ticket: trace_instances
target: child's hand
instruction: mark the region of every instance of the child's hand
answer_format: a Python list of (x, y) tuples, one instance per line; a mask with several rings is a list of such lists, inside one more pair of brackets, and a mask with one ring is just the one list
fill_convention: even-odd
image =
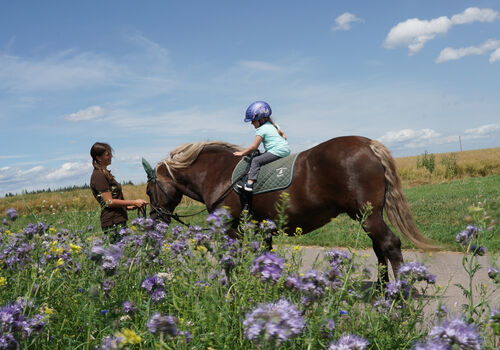
[(236, 156), (243, 156), (244, 154), (244, 153), (240, 151), (233, 152), (233, 155)]

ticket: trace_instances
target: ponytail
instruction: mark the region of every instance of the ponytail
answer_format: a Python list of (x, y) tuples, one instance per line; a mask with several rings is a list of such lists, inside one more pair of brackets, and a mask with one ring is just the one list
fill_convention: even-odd
[(278, 127), (271, 118), (272, 117), (267, 117), (268, 121), (275, 127), (278, 132), (279, 135), (284, 138), (284, 132), (280, 129)]

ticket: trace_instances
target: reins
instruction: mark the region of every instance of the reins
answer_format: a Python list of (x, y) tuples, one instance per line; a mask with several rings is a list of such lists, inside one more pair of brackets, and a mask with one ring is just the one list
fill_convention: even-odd
[[(170, 221), (172, 218), (184, 226), (188, 227), (191, 225), (185, 223), (181, 218), (191, 217), (199, 214), (205, 211), (209, 211), (209, 207), (206, 207), (201, 210), (194, 213), (180, 215), (176, 213), (173, 213), (155, 205), (157, 204), (152, 202), (157, 202), (157, 187), (159, 188), (166, 198), (168, 198), (167, 192), (161, 184), (157, 179), (156, 169), (155, 167), (154, 171), (147, 161), (143, 157), (142, 162), (143, 166), (147, 174), (148, 181), (153, 183), (153, 193), (152, 200), (149, 204), (152, 210), (164, 221)], [(214, 202), (210, 205), (210, 209), (215, 208), (230, 192), (236, 183), (242, 179), (246, 174), (242, 174), (231, 183)], [(144, 216), (146, 215), (145, 208), (140, 208), (143, 209)], [(170, 174), (171, 174), (170, 169), (168, 169)]]

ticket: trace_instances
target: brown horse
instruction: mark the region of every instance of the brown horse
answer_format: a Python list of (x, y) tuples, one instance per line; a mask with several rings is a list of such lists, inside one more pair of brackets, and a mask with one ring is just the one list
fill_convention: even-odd
[[(290, 233), (300, 227), (306, 233), (319, 228), (341, 213), (347, 213), (353, 220), (358, 220), (367, 203), (371, 205), (371, 213), (362, 224), (371, 239), (378, 262), (382, 266), (381, 279), (388, 282), (387, 260), (389, 260), (395, 275), (403, 261), (400, 239), (393, 234), (382, 218), (384, 207), (389, 219), (399, 232), (419, 248), (430, 249), (435, 248), (426, 238), (421, 235), (415, 225), (406, 200), (402, 192), (400, 181), (396, 172), (395, 163), (387, 148), (379, 142), (358, 136), (346, 136), (329, 140), (299, 154), (295, 164), (294, 176), (291, 185), (284, 190), (289, 193), (289, 205), (286, 211)], [(173, 213), (183, 195), (204, 203), (210, 212), (219, 206), (228, 206), (234, 218), (238, 218), (242, 210), (238, 194), (231, 189), (231, 174), (240, 159), (232, 154), (240, 147), (222, 142), (199, 142), (181, 146), (172, 151), (169, 158), (162, 161), (156, 166), (156, 181), (148, 181), (147, 191), (153, 207), (160, 207), (168, 213)], [(282, 190), (253, 195), (253, 218), (257, 220), (272, 219), (276, 214), (274, 203), (279, 200)]]

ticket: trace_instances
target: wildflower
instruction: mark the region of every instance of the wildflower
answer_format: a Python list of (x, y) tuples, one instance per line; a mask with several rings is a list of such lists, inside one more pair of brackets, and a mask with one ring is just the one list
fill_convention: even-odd
[(3, 287), (7, 285), (7, 279), (4, 277), (0, 277), (0, 287)]
[(94, 227), (92, 225), (88, 225), (87, 230), (88, 231), (90, 232), (93, 231)]
[(426, 266), (418, 262), (410, 262), (402, 264), (398, 271), (398, 275), (400, 279), (410, 283), (417, 281), (421, 281), (423, 280), (431, 284), (435, 283), (436, 278), (435, 275), (430, 274)]
[(134, 344), (138, 344), (141, 342), (142, 338), (138, 335), (137, 336), (136, 332), (132, 330), (127, 328), (123, 328), (120, 332), (116, 332), (114, 336), (118, 338), (121, 345)]
[(490, 279), (491, 279), (496, 283), (500, 283), (500, 271), (498, 268), (494, 267), (490, 267), (487, 272)]
[(259, 277), (262, 282), (269, 281), (277, 282), (281, 275), (285, 259), (280, 257), (273, 253), (267, 252), (254, 259), (252, 267), (251, 272), (254, 276)]
[(104, 315), (105, 315), (110, 311), (106, 309), (102, 309), (104, 310), (101, 310), (101, 314)]
[(158, 277), (157, 275), (153, 275), (146, 278), (141, 285), (147, 292), (154, 301), (159, 301), (165, 298), (165, 294), (164, 287), (165, 283), (163, 278)]
[(433, 327), (429, 333), (429, 338), (431, 339), (438, 340), (451, 346), (456, 345), (460, 348), (465, 349), (481, 349), (481, 339), (475, 326), (467, 323), (460, 319), (452, 319), (454, 320), (445, 321), (438, 325)]
[(176, 325), (177, 319), (176, 317), (167, 315), (168, 316), (163, 316), (159, 313), (155, 313), (149, 321), (148, 320), (147, 326), (148, 330), (152, 333), (159, 333), (173, 337), (178, 336), (178, 330)]
[(392, 281), (387, 284), (386, 289), (387, 296), (393, 299), (397, 299), (399, 296), (403, 296), (404, 298), (408, 297), (410, 288), (407, 282), (403, 280), (397, 279)]
[(326, 278), (324, 274), (315, 270), (310, 270), (305, 273), (301, 275), (296, 275), (288, 277), (285, 283), (285, 287), (300, 292), (304, 295), (304, 302), (307, 304), (315, 301), (321, 298), (324, 294), (329, 283), (328, 279)]
[(430, 340), (426, 343), (420, 343), (416, 344), (415, 349), (416, 350), (451, 350), (451, 346), (441, 341), (436, 339), (431, 339), (433, 340)]
[(456, 235), (456, 242), (461, 244), (464, 245), (468, 244), (470, 240), (476, 237), (477, 237), (478, 233), (480, 230), (477, 226), (471, 225), (467, 225), (466, 229), (460, 232)]
[(81, 247), (77, 245), (70, 243), (69, 245), (72, 252), (76, 253), (76, 254), (80, 253), (81, 249)]
[(329, 338), (332, 337), (334, 329), (335, 329), (335, 321), (332, 319), (328, 319), (324, 321), (320, 329), (320, 333), (321, 337), (325, 338)]
[(109, 294), (111, 291), (115, 286), (115, 281), (108, 279), (104, 279), (102, 283), (102, 289), (106, 296), (109, 296)]
[(18, 215), (18, 214), (15, 208), (8, 208), (5, 213), (7, 217), (8, 218), (12, 221), (15, 221), (17, 219)]
[(276, 230), (276, 224), (271, 220), (264, 220), (260, 223), (259, 227), (262, 232), (271, 232), (275, 230)]
[(137, 312), (137, 308), (133, 302), (129, 301), (125, 301), (122, 305), (122, 309), (124, 313), (128, 314), (132, 314), (136, 312)]
[(98, 350), (104, 350), (119, 349), (119, 342), (120, 342), (122, 338), (120, 336), (120, 338), (113, 336), (108, 336), (104, 338), (103, 339), (101, 346), (101, 347), (98, 348)]
[(243, 323), (245, 336), (252, 341), (256, 342), (263, 341), (271, 342), (278, 345), (292, 337), (301, 333), (304, 326), (304, 319), (294, 305), (283, 298), (275, 303), (262, 304), (252, 311), (247, 314)]
[(297, 236), (301, 236), (303, 233), (303, 229), (299, 227), (297, 227), (295, 231), (295, 235)]
[(35, 307), (32, 301), (22, 298), (18, 298), (14, 303), (2, 306), (0, 306), (0, 344), (1, 348), (19, 348), (19, 341), (16, 337), (24, 339), (31, 336), (42, 328), (46, 324), (44, 315), (35, 313)]
[(10, 225), (9, 224), (6, 218), (3, 218), (2, 223), (4, 226)]
[(227, 230), (228, 224), (229, 223), (231, 219), (231, 215), (228, 209), (224, 208), (219, 208), (214, 211), (207, 216), (206, 221), (211, 227), (212, 230), (216, 231), (218, 230), (223, 233)]
[(352, 258), (350, 253), (346, 251), (340, 250), (332, 250), (324, 253), (327, 259), (331, 265), (336, 265), (336, 266), (351, 262)]
[(485, 255), (487, 250), (486, 247), (482, 246), (476, 246), (475, 244), (471, 244), (469, 248), (469, 252), (470, 252), (474, 255), (483, 256)]
[(353, 334), (344, 335), (336, 342), (331, 343), (328, 350), (362, 350), (366, 348), (369, 344), (369, 342), (363, 338), (357, 335)]
[(344, 310), (340, 309), (342, 310), (339, 310), (339, 314), (342, 315), (348, 315), (348, 311)]

